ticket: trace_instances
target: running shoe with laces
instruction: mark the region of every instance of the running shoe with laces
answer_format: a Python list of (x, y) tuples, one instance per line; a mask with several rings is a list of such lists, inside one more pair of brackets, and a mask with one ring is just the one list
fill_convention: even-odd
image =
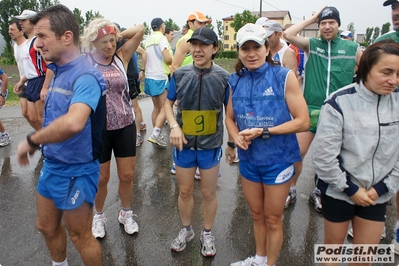
[(8, 145), (11, 141), (11, 136), (6, 132), (4, 133), (2, 133), (0, 137), (0, 146), (3, 147)]
[(105, 233), (105, 228), (107, 219), (106, 219), (104, 214), (98, 215), (99, 214), (95, 214), (93, 218), (92, 225), (92, 233), (95, 238), (104, 238), (106, 231)]
[(286, 199), (284, 207), (285, 209), (289, 207), (289, 204), (295, 203), (297, 199), (297, 196), (296, 189), (290, 189)]
[(124, 215), (123, 216), (123, 211), (121, 210), (118, 217), (118, 221), (122, 224), (124, 225), (124, 229), (127, 234), (134, 234), (134, 233), (139, 231), (139, 228), (137, 222), (133, 219), (133, 215), (137, 217), (137, 215), (133, 214), (132, 210), (126, 211)]
[[(380, 237), (380, 240), (382, 240), (386, 238), (386, 227), (384, 226), (382, 233)], [(347, 235), (353, 238), (353, 229), (351, 226), (348, 230), (347, 234), (349, 234)]]
[(140, 129), (140, 131), (145, 131), (146, 129), (146, 124), (144, 123), (145, 124), (141, 124)]
[(214, 256), (216, 254), (215, 239), (212, 235), (211, 231), (207, 232), (206, 231), (202, 231), (200, 239), (201, 243), (201, 254), (206, 257)]
[(142, 143), (143, 145), (144, 140), (142, 136), (141, 135), (137, 135), (136, 142), (136, 146), (139, 147)]
[(156, 137), (152, 134), (148, 139), (148, 141), (154, 144), (156, 144), (160, 146), (165, 147), (167, 146), (166, 142), (163, 140), (163, 136), (161, 134), (157, 137)]
[(195, 235), (193, 230), (191, 226), (189, 231), (188, 232), (186, 228), (182, 228), (179, 233), (178, 237), (176, 237), (173, 241), (171, 245), (171, 250), (176, 251), (174, 252), (179, 252), (183, 251), (186, 247), (186, 244), (192, 240), (194, 240), (193, 239)]
[(230, 264), (230, 266), (267, 266), (266, 262), (262, 264), (258, 264), (256, 261), (255, 256), (251, 256), (253, 257), (249, 257), (242, 261), (235, 262)]
[(320, 190), (317, 187), (312, 190), (312, 191), (309, 198), (309, 202), (313, 204), (316, 211), (321, 212), (322, 210), (321, 198), (321, 194)]
[(176, 172), (175, 163), (173, 163), (171, 169), (171, 174), (174, 174), (175, 176)]

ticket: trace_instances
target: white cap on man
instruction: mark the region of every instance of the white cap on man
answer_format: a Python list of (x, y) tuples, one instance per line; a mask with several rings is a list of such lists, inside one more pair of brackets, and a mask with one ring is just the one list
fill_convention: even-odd
[(33, 17), (37, 14), (35, 11), (29, 10), (24, 10), (19, 16), (15, 16), (15, 18), (22, 20), (29, 19)]
[(265, 26), (265, 24), (269, 19), (266, 17), (260, 17), (255, 23), (255, 25), (259, 25), (263, 27)]

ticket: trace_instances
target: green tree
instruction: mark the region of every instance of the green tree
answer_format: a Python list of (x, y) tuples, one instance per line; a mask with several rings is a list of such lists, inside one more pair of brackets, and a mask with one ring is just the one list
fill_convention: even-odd
[[(214, 24), (210, 23), (206, 25), (206, 27), (211, 29), (214, 30), (214, 26), (212, 25)], [(212, 17), (207, 15), (206, 14), (206, 19), (207, 17), (210, 21), (211, 20), (212, 23), (212, 19)]]
[(366, 30), (364, 41), (364, 42), (368, 44), (366, 47), (371, 43), (371, 38), (374, 28), (372, 27), (370, 28), (369, 26)]
[(235, 32), (239, 32), (237, 31), (246, 24), (249, 23), (255, 23), (257, 19), (257, 16), (252, 14), (249, 10), (245, 10), (242, 14), (236, 13), (234, 17), (234, 21), (229, 25), (234, 28)]
[(84, 18), (81, 14), (81, 10), (77, 8), (76, 7), (73, 11), (73, 12), (78, 23), (80, 28), (80, 33), (82, 34), (87, 25), (89, 24), (91, 20), (95, 18), (99, 18), (104, 17), (98, 12), (94, 12), (94, 14), (92, 10), (86, 12)]
[(216, 20), (218, 35), (219, 38), (222, 39), (224, 34), (223, 21)]
[(375, 43), (374, 42), (379, 36), (380, 32), (380, 28), (378, 26), (374, 28), (374, 31), (373, 36), (371, 42), (371, 43)]
[(170, 18), (168, 19), (164, 22), (166, 27), (170, 28), (175, 31), (179, 31), (180, 29), (180, 27)]
[(143, 27), (144, 25), (145, 29), (144, 35), (150, 35), (151, 34), (151, 30), (149, 26), (146, 22), (143, 22)]
[[(7, 61), (11, 62), (15, 62), (14, 60), (13, 53), (11, 45), (11, 39), (8, 33), (8, 28), (9, 24), (14, 16), (21, 14), (23, 10), (28, 9), (32, 10), (37, 11), (56, 4), (60, 4), (58, 0), (2, 0), (0, 3), (0, 33), (4, 38), (6, 45), (4, 52), (4, 57), (5, 55)], [(0, 51), (0, 55), (1, 53), (4, 51)]]
[(381, 30), (381, 35), (382, 35), (390, 31), (390, 28), (391, 24), (392, 23), (388, 22), (384, 24), (383, 23)]
[(352, 32), (353, 36), (354, 37), (355, 37), (355, 33), (356, 29), (354, 27), (354, 23), (352, 22), (350, 22), (347, 27), (347, 30)]

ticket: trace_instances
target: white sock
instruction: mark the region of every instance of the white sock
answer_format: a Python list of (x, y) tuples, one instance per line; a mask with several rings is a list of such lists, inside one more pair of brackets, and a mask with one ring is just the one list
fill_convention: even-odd
[(137, 132), (137, 137), (141, 137), (141, 133)]
[(399, 230), (399, 219), (396, 223), (395, 228), (395, 232), (398, 228)]
[(256, 255), (255, 258), (256, 263), (260, 265), (265, 264), (267, 261), (267, 256), (262, 256)]
[(52, 261), (52, 265), (55, 266), (68, 266), (67, 258), (62, 262), (58, 262)]
[(290, 191), (296, 190), (296, 186), (291, 186), (290, 189)]
[(154, 129), (152, 134), (156, 137), (158, 137), (160, 135), (161, 131), (161, 129), (159, 128), (154, 128)]

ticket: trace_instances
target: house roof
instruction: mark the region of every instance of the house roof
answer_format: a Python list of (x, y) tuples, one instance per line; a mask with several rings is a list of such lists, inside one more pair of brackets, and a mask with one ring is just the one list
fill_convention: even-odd
[[(291, 17), (290, 12), (286, 10), (281, 10), (283, 11), (262, 11), (262, 16), (274, 20), (283, 19), (288, 13), (288, 15), (291, 20)], [(234, 15), (231, 15), (231, 16), (223, 18), (222, 19), (223, 21), (230, 20), (234, 20)], [(250, 13), (253, 15), (257, 15), (255, 16), (259, 17), (259, 11), (254, 11)]]

